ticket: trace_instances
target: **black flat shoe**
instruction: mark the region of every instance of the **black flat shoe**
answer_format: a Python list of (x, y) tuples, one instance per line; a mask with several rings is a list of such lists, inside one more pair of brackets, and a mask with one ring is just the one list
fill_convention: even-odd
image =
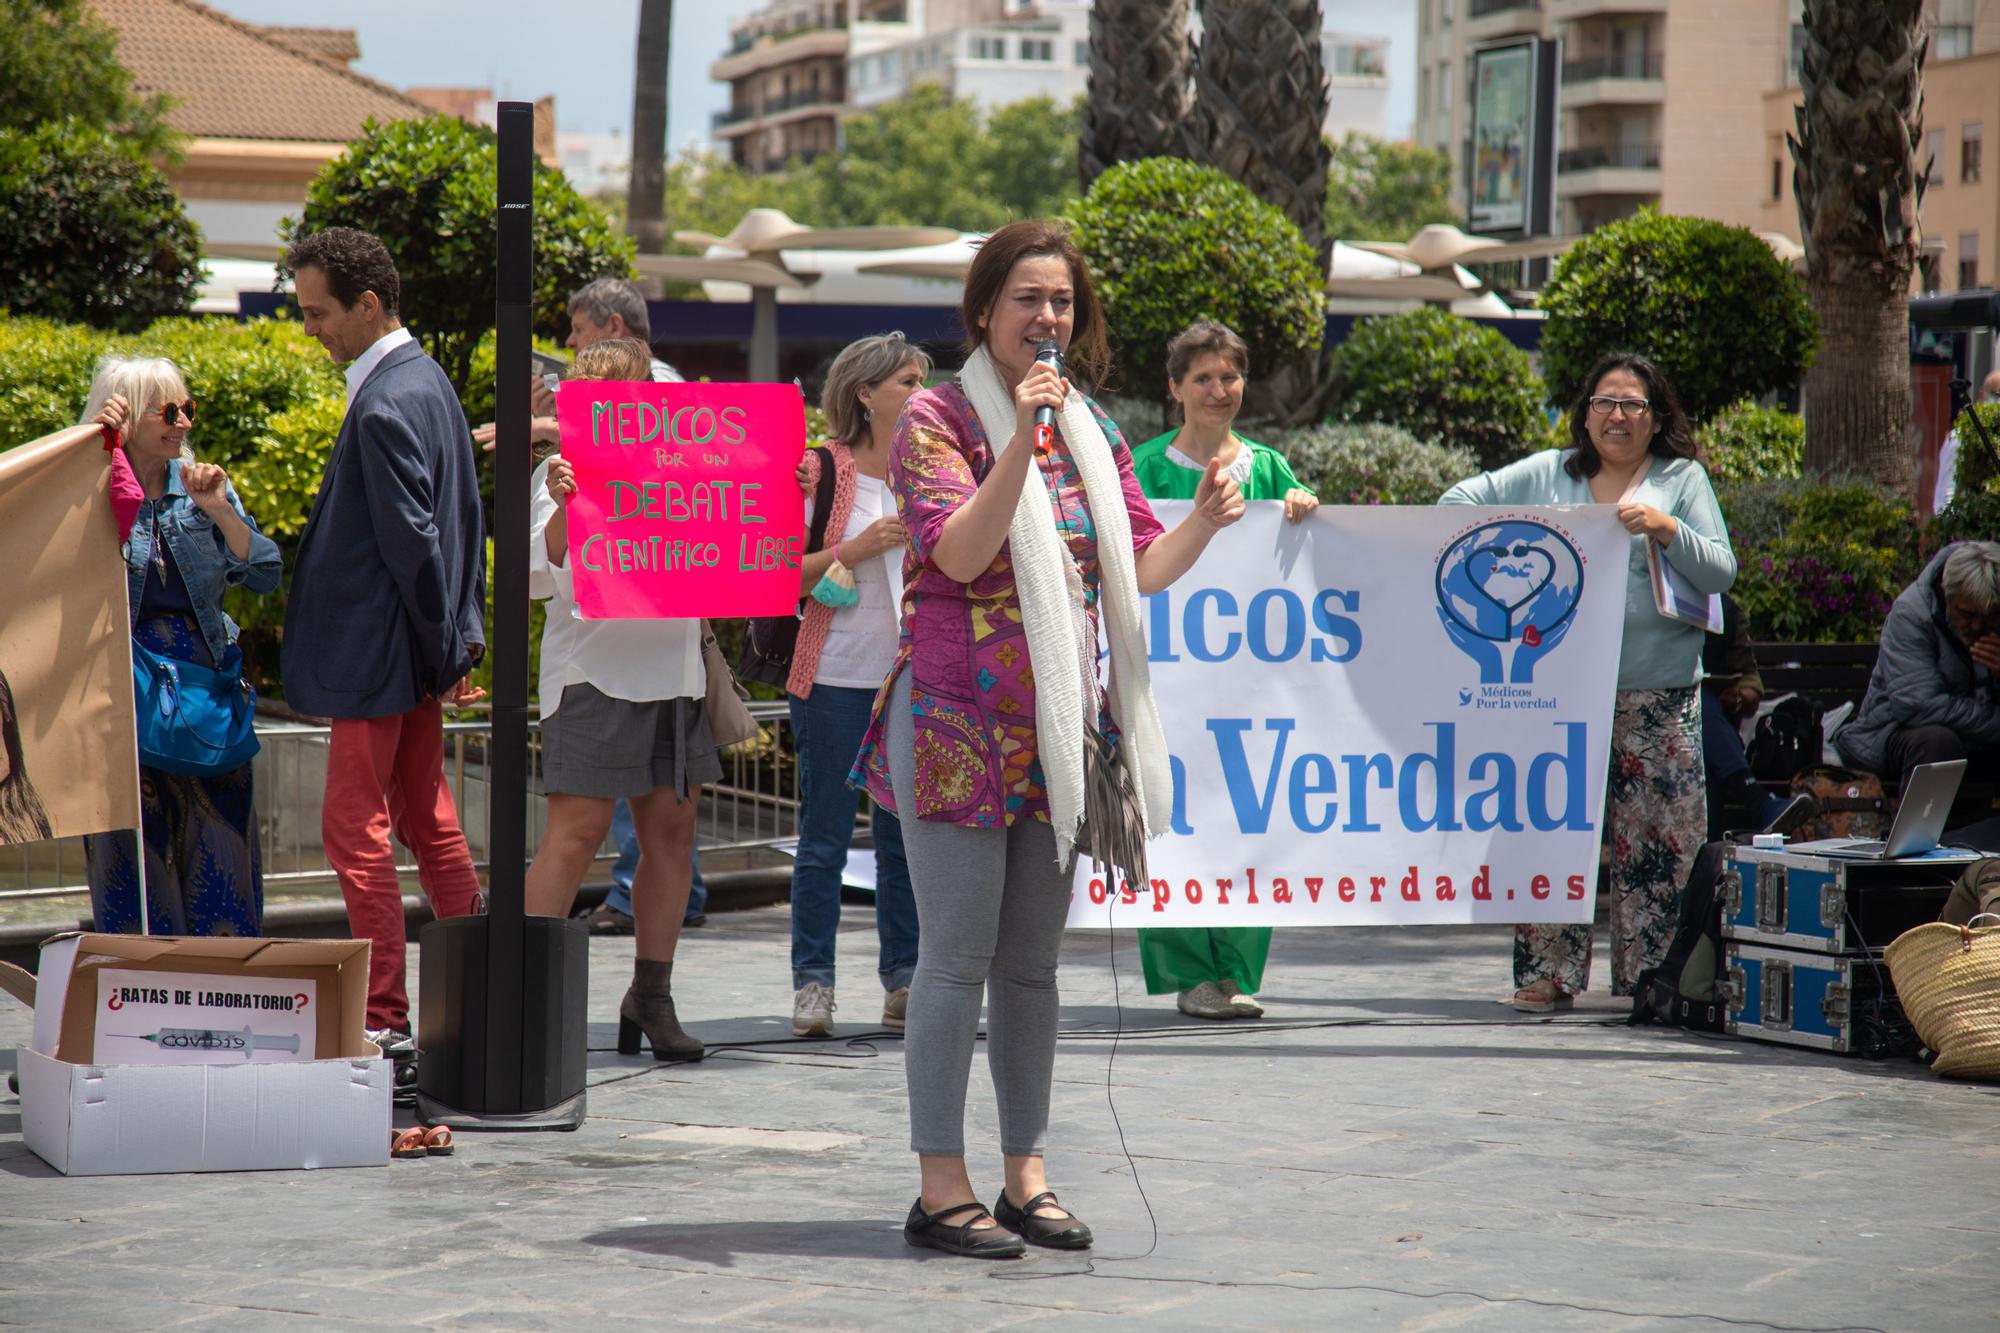
[(1003, 1189), (992, 1211), (1001, 1226), (1017, 1233), (1027, 1243), (1051, 1249), (1076, 1250), (1090, 1248), (1094, 1242), (1091, 1229), (1066, 1210), (1063, 1218), (1039, 1216), (1035, 1210), (1045, 1205), (1061, 1207), (1052, 1191), (1045, 1191), (1035, 1196), (1020, 1208), (1014, 1207)]
[[(935, 1215), (926, 1213), (919, 1198), (914, 1204), (904, 1227), (905, 1240), (912, 1246), (933, 1249), (958, 1256), (984, 1258), (1017, 1258), (1025, 1254), (1026, 1248), (1022, 1237), (1000, 1226), (977, 1228), (976, 1223), (991, 1217), (987, 1209), (977, 1201), (945, 1209)], [(964, 1223), (948, 1223), (945, 1219), (971, 1214)]]

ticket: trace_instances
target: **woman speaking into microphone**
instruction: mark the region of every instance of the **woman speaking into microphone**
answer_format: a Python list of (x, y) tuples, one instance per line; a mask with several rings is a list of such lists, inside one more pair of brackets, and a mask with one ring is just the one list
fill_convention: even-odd
[[(1023, 220), (992, 233), (970, 265), (960, 308), (969, 354), (958, 378), (909, 398), (892, 444), (887, 478), (908, 536), (899, 647), (856, 763), (855, 781), (899, 815), (919, 918), (920, 950), (909, 1002), (905, 1049), (913, 1151), (919, 1155), (922, 1190), (904, 1225), (910, 1244), (975, 1257), (1015, 1257), (1029, 1244), (1073, 1250), (1089, 1246), (1092, 1232), (1048, 1191), (1043, 1159), (1058, 1017), (1056, 967), (1078, 849), (1142, 879), (1144, 836), (1164, 824), (1172, 797), (1167, 754), (1149, 684), (1139, 596), (1169, 587), (1244, 509), (1237, 485), (1211, 462), (1187, 520), (1165, 533), (1141, 494), (1122, 433), (1038, 348), (1049, 342), (1092, 380), (1107, 366), (1104, 319), (1081, 256), (1060, 224)], [(989, 993), (988, 1058), (998, 1106), (1005, 1183), (991, 1212), (979, 1203), (965, 1166), (964, 1103), (983, 990)], [(1100, 687), (1099, 647), (1109, 647), (1109, 687)]]

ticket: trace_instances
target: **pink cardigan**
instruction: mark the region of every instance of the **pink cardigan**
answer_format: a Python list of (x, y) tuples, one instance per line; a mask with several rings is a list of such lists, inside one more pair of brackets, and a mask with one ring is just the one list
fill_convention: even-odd
[[(808, 597), (797, 636), (787, 688), (792, 695), (809, 697), (835, 609)], [(833, 501), (823, 530), (827, 547), (837, 547), (852, 512), (856, 494), (858, 470), (848, 446), (838, 441), (827, 441), (825, 446), (834, 461), (835, 483)], [(802, 485), (809, 497), (813, 494), (818, 482), (820, 462), (818, 453), (810, 450), (805, 454), (809, 476)]]

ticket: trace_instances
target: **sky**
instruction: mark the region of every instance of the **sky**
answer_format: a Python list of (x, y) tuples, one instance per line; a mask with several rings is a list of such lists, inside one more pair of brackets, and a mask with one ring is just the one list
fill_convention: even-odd
[[(554, 93), (559, 130), (629, 134), (637, 0), (568, 0), (559, 6), (512, 0), (208, 0), (224, 12), (253, 23), (352, 27), (359, 31), (358, 71), (398, 88), (421, 85), (491, 87), (499, 97), (529, 100)], [(708, 66), (727, 48), (729, 21), (758, 8), (763, 0), (685, 0), (675, 5), (669, 87), (669, 146), (676, 151), (707, 137), (710, 113), (727, 104), (727, 86), (709, 81)], [(1322, 0), (1328, 29), (1391, 36), (1389, 127), (1392, 135), (1407, 135), (1415, 107), (1415, 0)]]

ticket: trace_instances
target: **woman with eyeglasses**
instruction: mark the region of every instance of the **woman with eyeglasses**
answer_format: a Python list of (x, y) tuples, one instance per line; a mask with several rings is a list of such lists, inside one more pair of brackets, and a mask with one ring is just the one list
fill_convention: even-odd
[[(1667, 562), (1701, 593), (1724, 593), (1736, 579), (1736, 561), (1713, 490), (1696, 456), (1690, 427), (1663, 373), (1643, 356), (1616, 353), (1597, 362), (1570, 413), (1570, 447), (1543, 452), (1457, 484), (1439, 503), (1486, 505), (1612, 505), (1632, 538), (1607, 791), (1613, 994), (1630, 995), (1640, 970), (1661, 963), (1676, 926), (1676, 899), (1705, 836), (1706, 810), (1699, 689), (1704, 630), (1658, 614), (1652, 594), (1645, 543), (1655, 543)], [(1515, 927), (1513, 1007), (1529, 1013), (1568, 1008), (1588, 984), (1592, 929), (1587, 925), (1525, 924)]]
[[(165, 359), (108, 359), (97, 371), (83, 419), (123, 433), (123, 450), (144, 494), (121, 550), (127, 567), (133, 640), (161, 656), (212, 668), (232, 658), (239, 627), (223, 611), (222, 596), (230, 585), (267, 595), (281, 582), (281, 554), (246, 513), (222, 467), (196, 462), (185, 441), (198, 409), (177, 367)], [(141, 766), (144, 866), (151, 931), (156, 934), (254, 936), (262, 933), (261, 860), (250, 761), (224, 774), (188, 775)], [(131, 830), (86, 838), (87, 874), (98, 931), (136, 933), (141, 927), (138, 850)]]

